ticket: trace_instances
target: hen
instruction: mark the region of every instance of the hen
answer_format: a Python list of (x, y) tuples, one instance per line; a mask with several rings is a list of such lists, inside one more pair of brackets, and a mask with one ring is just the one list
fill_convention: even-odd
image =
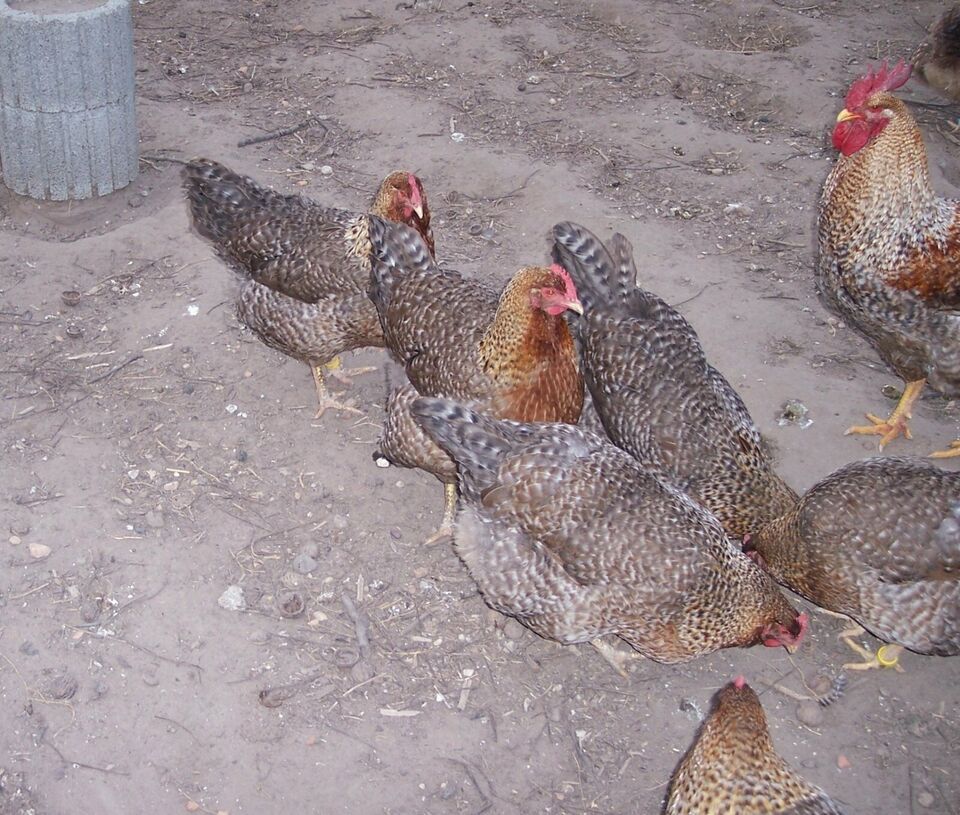
[(960, 102), (960, 6), (954, 6), (939, 18), (931, 28), (930, 35), (927, 41), (921, 45), (914, 58), (914, 66), (919, 76), (931, 86), (937, 89), (955, 101)]
[(396, 392), (390, 400), (379, 453), (393, 464), (421, 468), (436, 475), (445, 484), (446, 504), (443, 523), (431, 541), (450, 535), (456, 498), (456, 470), (452, 462), (412, 420), (408, 408), (417, 395), (452, 397), (493, 416), (521, 421), (577, 422), (583, 405), (583, 385), (574, 343), (563, 314), (568, 310), (582, 311), (573, 282), (562, 268), (523, 267), (500, 293), (484, 284), (438, 268), (417, 232), (403, 226), (372, 218), (369, 237), (374, 248), (371, 296), (379, 312), (387, 347), (404, 367), (410, 384)]
[(626, 238), (616, 233), (606, 247), (586, 228), (567, 222), (554, 226), (555, 254), (575, 279), (583, 298), (585, 315), (577, 322), (582, 348), (584, 377), (608, 438), (649, 467), (656, 467), (670, 482), (715, 514), (729, 534), (737, 538), (785, 512), (795, 504), (798, 496), (776, 474), (762, 446), (760, 435), (739, 395), (715, 368), (708, 364), (696, 332), (678, 312), (654, 294), (637, 287), (632, 248)]
[(741, 675), (717, 692), (711, 713), (702, 726), (696, 741), (682, 761), (673, 777), (665, 815), (718, 815), (723, 812), (738, 815), (843, 815), (840, 807), (821, 790), (797, 775), (775, 751), (768, 730), (765, 714), (757, 695)]
[[(950, 473), (918, 459), (877, 458), (846, 465), (808, 490), (794, 510), (750, 536), (745, 548), (755, 552), (769, 571), (780, 582), (823, 608), (850, 616), (879, 638), (923, 654), (950, 655), (960, 654), (960, 473)], [(899, 647), (887, 646), (879, 654), (881, 663), (894, 665)]]
[[(920, 131), (905, 105), (890, 92), (907, 82), (911, 67), (901, 62), (888, 71), (886, 64), (852, 83), (833, 133), (833, 145), (842, 153), (825, 182), (819, 206), (818, 225), (819, 236), (818, 285), (828, 304), (868, 338), (882, 357), (907, 384), (896, 410), (886, 419), (869, 414), (870, 426), (849, 428), (848, 433), (880, 434), (880, 449), (900, 434), (911, 438), (907, 424), (914, 403), (926, 384), (948, 397), (960, 396), (960, 202), (938, 197), (931, 186), (925, 148)], [(960, 455), (960, 439), (938, 456)]]
[(422, 398), (415, 401), (412, 413), (425, 430), (458, 463), (461, 500), (454, 545), (490, 607), (515, 618), (538, 634), (565, 644), (582, 643), (615, 633), (644, 656), (665, 663), (683, 662), (725, 647), (763, 644), (796, 648), (807, 626), (807, 617), (791, 607), (771, 577), (734, 546), (712, 514), (608, 441), (579, 427), (561, 424), (525, 424), (485, 417), (450, 400)]
[[(196, 230), (212, 243), (218, 255), (245, 278), (237, 302), (237, 315), (265, 344), (312, 366), (319, 403), (318, 418), (328, 408), (356, 411), (353, 407), (331, 398), (326, 389), (321, 366), (328, 365), (339, 377), (337, 355), (344, 351), (367, 346), (383, 346), (384, 340), (377, 313), (367, 294), (370, 270), (369, 215), (328, 208), (297, 195), (283, 196), (211, 160), (197, 159), (184, 168), (184, 181)], [(382, 183), (370, 209), (373, 215), (410, 224), (423, 238), (431, 254), (434, 246), (426, 197), (421, 181), (411, 173), (393, 172)]]

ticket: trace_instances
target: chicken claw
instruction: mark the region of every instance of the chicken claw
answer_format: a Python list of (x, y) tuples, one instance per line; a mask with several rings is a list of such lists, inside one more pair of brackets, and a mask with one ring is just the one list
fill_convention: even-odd
[(363, 414), (358, 408), (345, 402), (340, 401), (331, 396), (326, 387), (324, 380), (323, 371), (320, 366), (312, 366), (312, 370), (315, 383), (319, 406), (314, 418), (318, 419), (322, 417), (326, 410), (331, 409), (340, 411), (351, 412), (359, 415)]
[(365, 374), (374, 372), (379, 369), (374, 366), (367, 366), (348, 369), (343, 367), (341, 358), (338, 355), (324, 365), (327, 374), (332, 376), (345, 385), (351, 385), (354, 377)]
[(457, 499), (457, 489), (456, 484), (450, 483), (444, 485), (445, 493), (445, 506), (443, 519), (439, 528), (425, 541), (425, 545), (434, 545), (448, 539), (452, 539), (454, 534), (454, 523)]
[(635, 651), (625, 651), (618, 648), (609, 642), (601, 638), (597, 638), (590, 641), (590, 643), (599, 653), (614, 669), (622, 678), (627, 679), (629, 674), (626, 670), (626, 666), (629, 661), (639, 658), (641, 655)]
[(882, 435), (878, 449), (883, 450), (886, 445), (902, 434), (907, 440), (912, 439), (912, 434), (907, 424), (912, 415), (912, 408), (924, 388), (925, 379), (908, 382), (896, 407), (888, 418), (884, 419), (872, 414), (865, 414), (872, 424), (864, 426), (854, 426), (847, 429), (844, 434)]
[(930, 454), (929, 457), (934, 458), (943, 458), (960, 457), (960, 438), (950, 443), (949, 448), (945, 450), (939, 450)]
[(860, 625), (841, 632), (838, 636), (848, 647), (864, 658), (865, 662), (855, 663), (848, 663), (843, 665), (843, 669), (862, 671), (883, 668), (893, 668), (898, 672), (902, 673), (904, 669), (899, 665), (899, 654), (903, 650), (902, 646), (894, 644), (884, 644), (875, 653), (853, 641), (853, 638), (866, 632)]

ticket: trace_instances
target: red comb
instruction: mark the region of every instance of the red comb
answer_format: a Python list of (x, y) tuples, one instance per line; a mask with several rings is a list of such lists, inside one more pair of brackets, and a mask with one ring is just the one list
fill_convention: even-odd
[(408, 175), (408, 184), (410, 192), (410, 196), (409, 196), (411, 203), (415, 206), (422, 203), (422, 199), (420, 191), (420, 185), (417, 178), (414, 174), (410, 173)]
[(732, 684), (739, 690), (744, 688), (746, 684), (745, 676), (740, 675), (732, 680)]
[(869, 70), (866, 74), (852, 83), (845, 98), (845, 108), (850, 111), (862, 106), (870, 96), (879, 91), (889, 91), (894, 90), (904, 85), (911, 75), (912, 66), (900, 59), (892, 69), (888, 69), (886, 60), (878, 68)]
[(563, 281), (566, 293), (576, 299), (578, 297), (575, 285), (571, 277), (567, 271), (562, 265), (554, 263), (550, 267), (552, 272), (558, 276)]

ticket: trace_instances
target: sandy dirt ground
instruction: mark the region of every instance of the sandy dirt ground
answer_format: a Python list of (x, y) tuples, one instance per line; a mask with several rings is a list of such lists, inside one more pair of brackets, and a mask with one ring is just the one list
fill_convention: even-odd
[[(740, 672), (761, 692), (779, 752), (854, 813), (960, 813), (960, 660), (904, 656), (904, 670), (849, 675), (845, 693), (826, 710), (790, 698), (838, 677), (851, 653), (836, 641), (844, 622), (813, 611), (813, 634), (795, 657), (775, 649), (730, 650), (675, 667), (637, 660), (624, 681), (591, 649), (555, 645), (488, 611), (450, 545), (421, 545), (440, 519), (443, 490), (423, 472), (377, 468), (371, 459), (387, 389), (403, 380), (379, 350), (347, 355), (346, 364), (378, 366), (346, 392), (364, 412), (312, 420), (315, 395), (307, 367), (274, 353), (238, 326), (231, 303), (238, 283), (189, 227), (177, 166), (158, 158), (208, 155), (287, 192), (361, 210), (387, 171), (409, 167), (425, 179), (440, 257), (450, 267), (500, 283), (521, 265), (546, 259), (551, 224), (573, 217), (605, 236), (620, 229), (635, 243), (642, 283), (678, 306), (699, 332), (709, 357), (741, 392), (791, 485), (803, 490), (840, 465), (875, 453), (875, 440), (841, 435), (864, 411), (887, 412), (900, 383), (863, 340), (821, 307), (813, 288), (813, 227), (818, 191), (834, 157), (827, 138), (848, 83), (879, 57), (908, 57), (942, 4), (896, 0), (707, 1), (439, 0), (340, 2), (153, 0), (134, 5), (143, 173), (132, 186), (105, 199), (73, 204), (38, 203), (0, 191), (0, 521), (0, 814), (135, 813), (657, 813), (673, 771), (717, 688)], [(938, 190), (960, 197), (960, 146), (947, 125), (958, 112), (913, 81), (904, 91), (922, 125)], [(927, 453), (958, 437), (960, 407), (931, 395), (916, 410), (913, 442), (896, 441), (888, 453)], [(788, 399), (808, 407), (808, 427), (777, 421)], [(306, 123), (296, 134), (242, 147), (237, 142)], [(242, 590), (242, 610), (217, 604)]]

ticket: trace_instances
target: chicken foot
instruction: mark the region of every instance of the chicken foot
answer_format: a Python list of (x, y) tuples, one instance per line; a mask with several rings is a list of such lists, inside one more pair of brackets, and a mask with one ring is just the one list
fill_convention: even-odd
[(367, 366), (348, 369), (343, 367), (341, 359), (339, 355), (329, 361), (323, 366), (326, 370), (326, 373), (332, 376), (345, 385), (351, 385), (354, 377), (365, 374), (375, 372), (379, 369), (375, 366)]
[(960, 438), (951, 442), (948, 449), (935, 451), (928, 456), (932, 458), (943, 458), (960, 457)]
[(919, 397), (925, 385), (925, 379), (908, 382), (896, 407), (885, 420), (871, 413), (865, 415), (872, 424), (864, 426), (854, 426), (847, 429), (844, 434), (882, 435), (878, 449), (883, 450), (886, 445), (900, 435), (909, 440), (913, 437), (907, 423), (912, 416), (912, 407)]
[(311, 366), (316, 388), (319, 406), (314, 418), (318, 419), (322, 417), (326, 410), (331, 409), (361, 414), (360, 410), (354, 406), (348, 403), (340, 401), (331, 396), (324, 381), (323, 366)]
[(627, 679), (628, 675), (626, 668), (628, 662), (641, 657), (642, 655), (635, 651), (625, 651), (618, 648), (606, 640), (601, 638), (597, 638), (590, 641), (590, 643), (599, 653), (614, 669), (622, 678)]
[(894, 644), (883, 644), (875, 653), (853, 641), (853, 637), (859, 636), (865, 633), (865, 629), (858, 625), (839, 633), (838, 638), (859, 655), (864, 658), (864, 662), (844, 664), (843, 669), (863, 671), (878, 668), (893, 668), (899, 672), (903, 672), (903, 668), (899, 664), (899, 655), (903, 650), (902, 646)]
[(441, 542), (446, 539), (453, 537), (454, 531), (454, 523), (457, 500), (457, 487), (455, 483), (448, 483), (444, 485), (445, 495), (445, 505), (443, 519), (439, 528), (425, 541), (425, 545), (434, 545)]

